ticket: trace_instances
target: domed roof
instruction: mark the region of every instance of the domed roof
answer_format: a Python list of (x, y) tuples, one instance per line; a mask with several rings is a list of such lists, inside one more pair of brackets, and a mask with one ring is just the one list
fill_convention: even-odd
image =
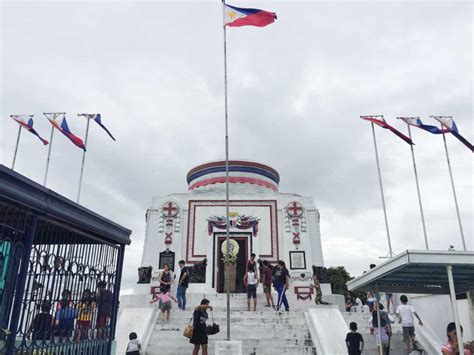
[[(236, 184), (249, 184), (261, 186), (278, 192), (278, 186), (280, 179), (279, 173), (274, 169), (266, 165), (255, 162), (236, 160), (231, 160), (229, 163), (229, 183)], [(190, 191), (204, 186), (215, 184), (225, 183), (225, 161), (216, 161), (197, 166), (189, 171), (187, 175), (187, 180)]]

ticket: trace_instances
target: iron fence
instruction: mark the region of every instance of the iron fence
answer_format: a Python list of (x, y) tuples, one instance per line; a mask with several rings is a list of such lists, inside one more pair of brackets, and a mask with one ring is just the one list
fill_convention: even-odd
[(0, 196), (0, 354), (50, 355), (57, 354), (100, 355), (111, 354), (118, 308), (118, 299), (125, 245), (104, 239), (79, 225), (56, 219), (33, 209)]

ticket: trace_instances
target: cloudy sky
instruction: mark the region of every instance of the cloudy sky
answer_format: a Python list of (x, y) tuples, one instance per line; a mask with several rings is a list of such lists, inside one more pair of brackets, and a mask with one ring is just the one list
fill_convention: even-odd
[[(370, 125), (358, 117), (364, 114), (384, 114), (387, 120), (405, 133), (406, 129), (394, 116), (421, 116), (428, 124), (430, 115), (453, 115), (461, 132), (470, 142), (474, 140), (472, 113), (473, 5), (468, 2), (357, 2), (235, 1), (235, 6), (263, 8), (278, 13), (278, 22), (265, 28), (230, 28), (228, 34), (230, 157), (251, 159), (271, 165), (281, 173), (280, 191), (313, 196), (321, 215), (323, 252), (327, 266), (344, 265), (355, 276), (388, 253)], [(79, 112), (99, 112), (118, 141), (113, 143), (97, 125), (91, 126), (81, 202), (87, 207), (133, 230), (132, 243), (126, 254), (125, 288), (135, 283), (144, 239), (144, 214), (153, 196), (186, 191), (185, 173), (199, 163), (224, 157), (222, 9), (219, 1), (1, 2), (1, 77), (0, 158), (3, 165), (11, 165), (18, 125), (8, 118), (10, 114), (25, 113), (36, 115), (35, 128), (48, 139), (50, 127), (41, 112), (66, 111), (71, 130), (83, 138), (86, 123), (75, 115)], [(396, 253), (408, 248), (424, 248), (409, 145), (384, 129), (376, 128), (393, 248)], [(418, 130), (413, 132), (430, 247), (446, 251), (450, 244), (461, 250), (461, 240), (441, 137)], [(473, 221), (472, 153), (451, 135), (447, 139), (468, 250), (473, 248)], [(55, 135), (47, 186), (75, 200), (82, 152), (61, 135)], [(35, 137), (23, 132), (15, 170), (41, 183), (48, 151)]]

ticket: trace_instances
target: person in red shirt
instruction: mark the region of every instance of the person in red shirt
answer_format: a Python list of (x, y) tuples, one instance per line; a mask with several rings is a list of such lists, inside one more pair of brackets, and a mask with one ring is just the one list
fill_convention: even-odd
[(266, 297), (267, 305), (266, 303), (265, 307), (270, 307), (274, 308), (274, 300), (271, 292), (272, 276), (272, 271), (267, 260), (264, 260), (263, 263), (263, 290)]

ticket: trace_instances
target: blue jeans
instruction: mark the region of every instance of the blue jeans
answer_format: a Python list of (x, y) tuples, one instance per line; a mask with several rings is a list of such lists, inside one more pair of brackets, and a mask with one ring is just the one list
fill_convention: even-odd
[(289, 305), (286, 296), (286, 289), (285, 284), (278, 284), (277, 287), (278, 296), (277, 303), (277, 309), (280, 309), (282, 304), (282, 302), (285, 307), (285, 310), (288, 311), (289, 309)]
[(186, 287), (179, 285), (177, 289), (177, 293), (176, 295), (178, 303), (178, 308), (185, 310), (186, 304), (186, 293), (187, 287)]

